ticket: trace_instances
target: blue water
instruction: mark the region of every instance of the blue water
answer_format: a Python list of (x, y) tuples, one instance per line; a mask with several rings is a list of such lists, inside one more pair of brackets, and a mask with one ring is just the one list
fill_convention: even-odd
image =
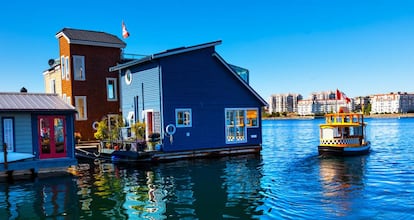
[(414, 219), (414, 118), (402, 119), (367, 119), (368, 125), (367, 133), (372, 145), (372, 150), (369, 155), (345, 158), (318, 156), (317, 150), (320, 120), (285, 120), (263, 121), (263, 149), (260, 155), (249, 155), (216, 159), (189, 160), (145, 166), (122, 167), (107, 163), (82, 163), (73, 171), (74, 175), (44, 177), (33, 180), (17, 180), (13, 183), (0, 182), (0, 219)]

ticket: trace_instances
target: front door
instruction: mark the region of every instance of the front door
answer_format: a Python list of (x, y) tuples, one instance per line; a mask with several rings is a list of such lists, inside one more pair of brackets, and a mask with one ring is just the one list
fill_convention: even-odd
[(41, 159), (48, 158), (58, 158), (66, 156), (66, 139), (65, 120), (63, 116), (38, 116), (38, 137), (40, 149), (39, 150), (39, 156)]

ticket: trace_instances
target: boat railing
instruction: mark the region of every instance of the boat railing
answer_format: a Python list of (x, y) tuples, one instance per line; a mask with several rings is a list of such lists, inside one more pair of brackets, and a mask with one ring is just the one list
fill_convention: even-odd
[(325, 117), (326, 124), (348, 124), (363, 123), (363, 115), (360, 113), (333, 113), (329, 114), (326, 114)]

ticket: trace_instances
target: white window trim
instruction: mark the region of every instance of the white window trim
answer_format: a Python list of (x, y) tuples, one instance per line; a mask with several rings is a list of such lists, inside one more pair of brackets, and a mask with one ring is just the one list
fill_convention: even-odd
[(81, 118), (79, 117), (79, 113), (76, 114), (76, 120), (80, 121), (87, 120), (87, 101), (86, 96), (75, 96), (75, 107), (77, 111), (78, 108), (77, 103), (78, 105), (78, 100), (83, 100), (84, 106), (84, 113), (85, 117)]
[(66, 64), (65, 62), (66, 68), (66, 79), (69, 80), (70, 78), (70, 61), (68, 55), (67, 57), (66, 55), (65, 60)]
[[(73, 60), (74, 76), (74, 80), (80, 81), (84, 81), (86, 80), (85, 61), (85, 57), (83, 56), (77, 55), (73, 55)], [(76, 71), (78, 67), (76, 63), (78, 62), (76, 62), (79, 58), (81, 61), (80, 67), (82, 68), (82, 78), (78, 77), (78, 75)]]
[(61, 56), (61, 71), (62, 79), (65, 79), (66, 77), (66, 68), (65, 63), (66, 65), (65, 58), (64, 56)]
[[(178, 108), (176, 109), (175, 110), (175, 116), (176, 126), (177, 128), (192, 127), (192, 119), (193, 121), (192, 113), (192, 109), (190, 108)], [(180, 124), (178, 124), (178, 118), (177, 116), (178, 112), (189, 112), (190, 116), (189, 122), (190, 121), (188, 125)]]
[[(117, 78), (106, 78), (106, 87), (107, 97), (107, 101), (116, 101), (118, 100), (117, 87)], [(114, 93), (114, 98), (112, 99), (109, 98), (109, 93), (108, 86), (110, 81), (113, 81), (114, 83), (114, 89), (113, 87), (114, 91), (113, 91)]]
[(51, 79), (50, 82), (50, 93), (55, 94), (56, 94), (56, 80), (55, 79)]
[(71, 96), (67, 96), (66, 100), (67, 104), (71, 105), (72, 104), (71, 101)]

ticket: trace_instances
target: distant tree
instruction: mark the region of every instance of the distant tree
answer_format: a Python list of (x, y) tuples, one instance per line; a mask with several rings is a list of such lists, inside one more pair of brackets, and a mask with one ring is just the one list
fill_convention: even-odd
[(371, 112), (371, 103), (369, 103), (365, 106), (364, 107), (363, 112), (365, 115), (369, 115)]

